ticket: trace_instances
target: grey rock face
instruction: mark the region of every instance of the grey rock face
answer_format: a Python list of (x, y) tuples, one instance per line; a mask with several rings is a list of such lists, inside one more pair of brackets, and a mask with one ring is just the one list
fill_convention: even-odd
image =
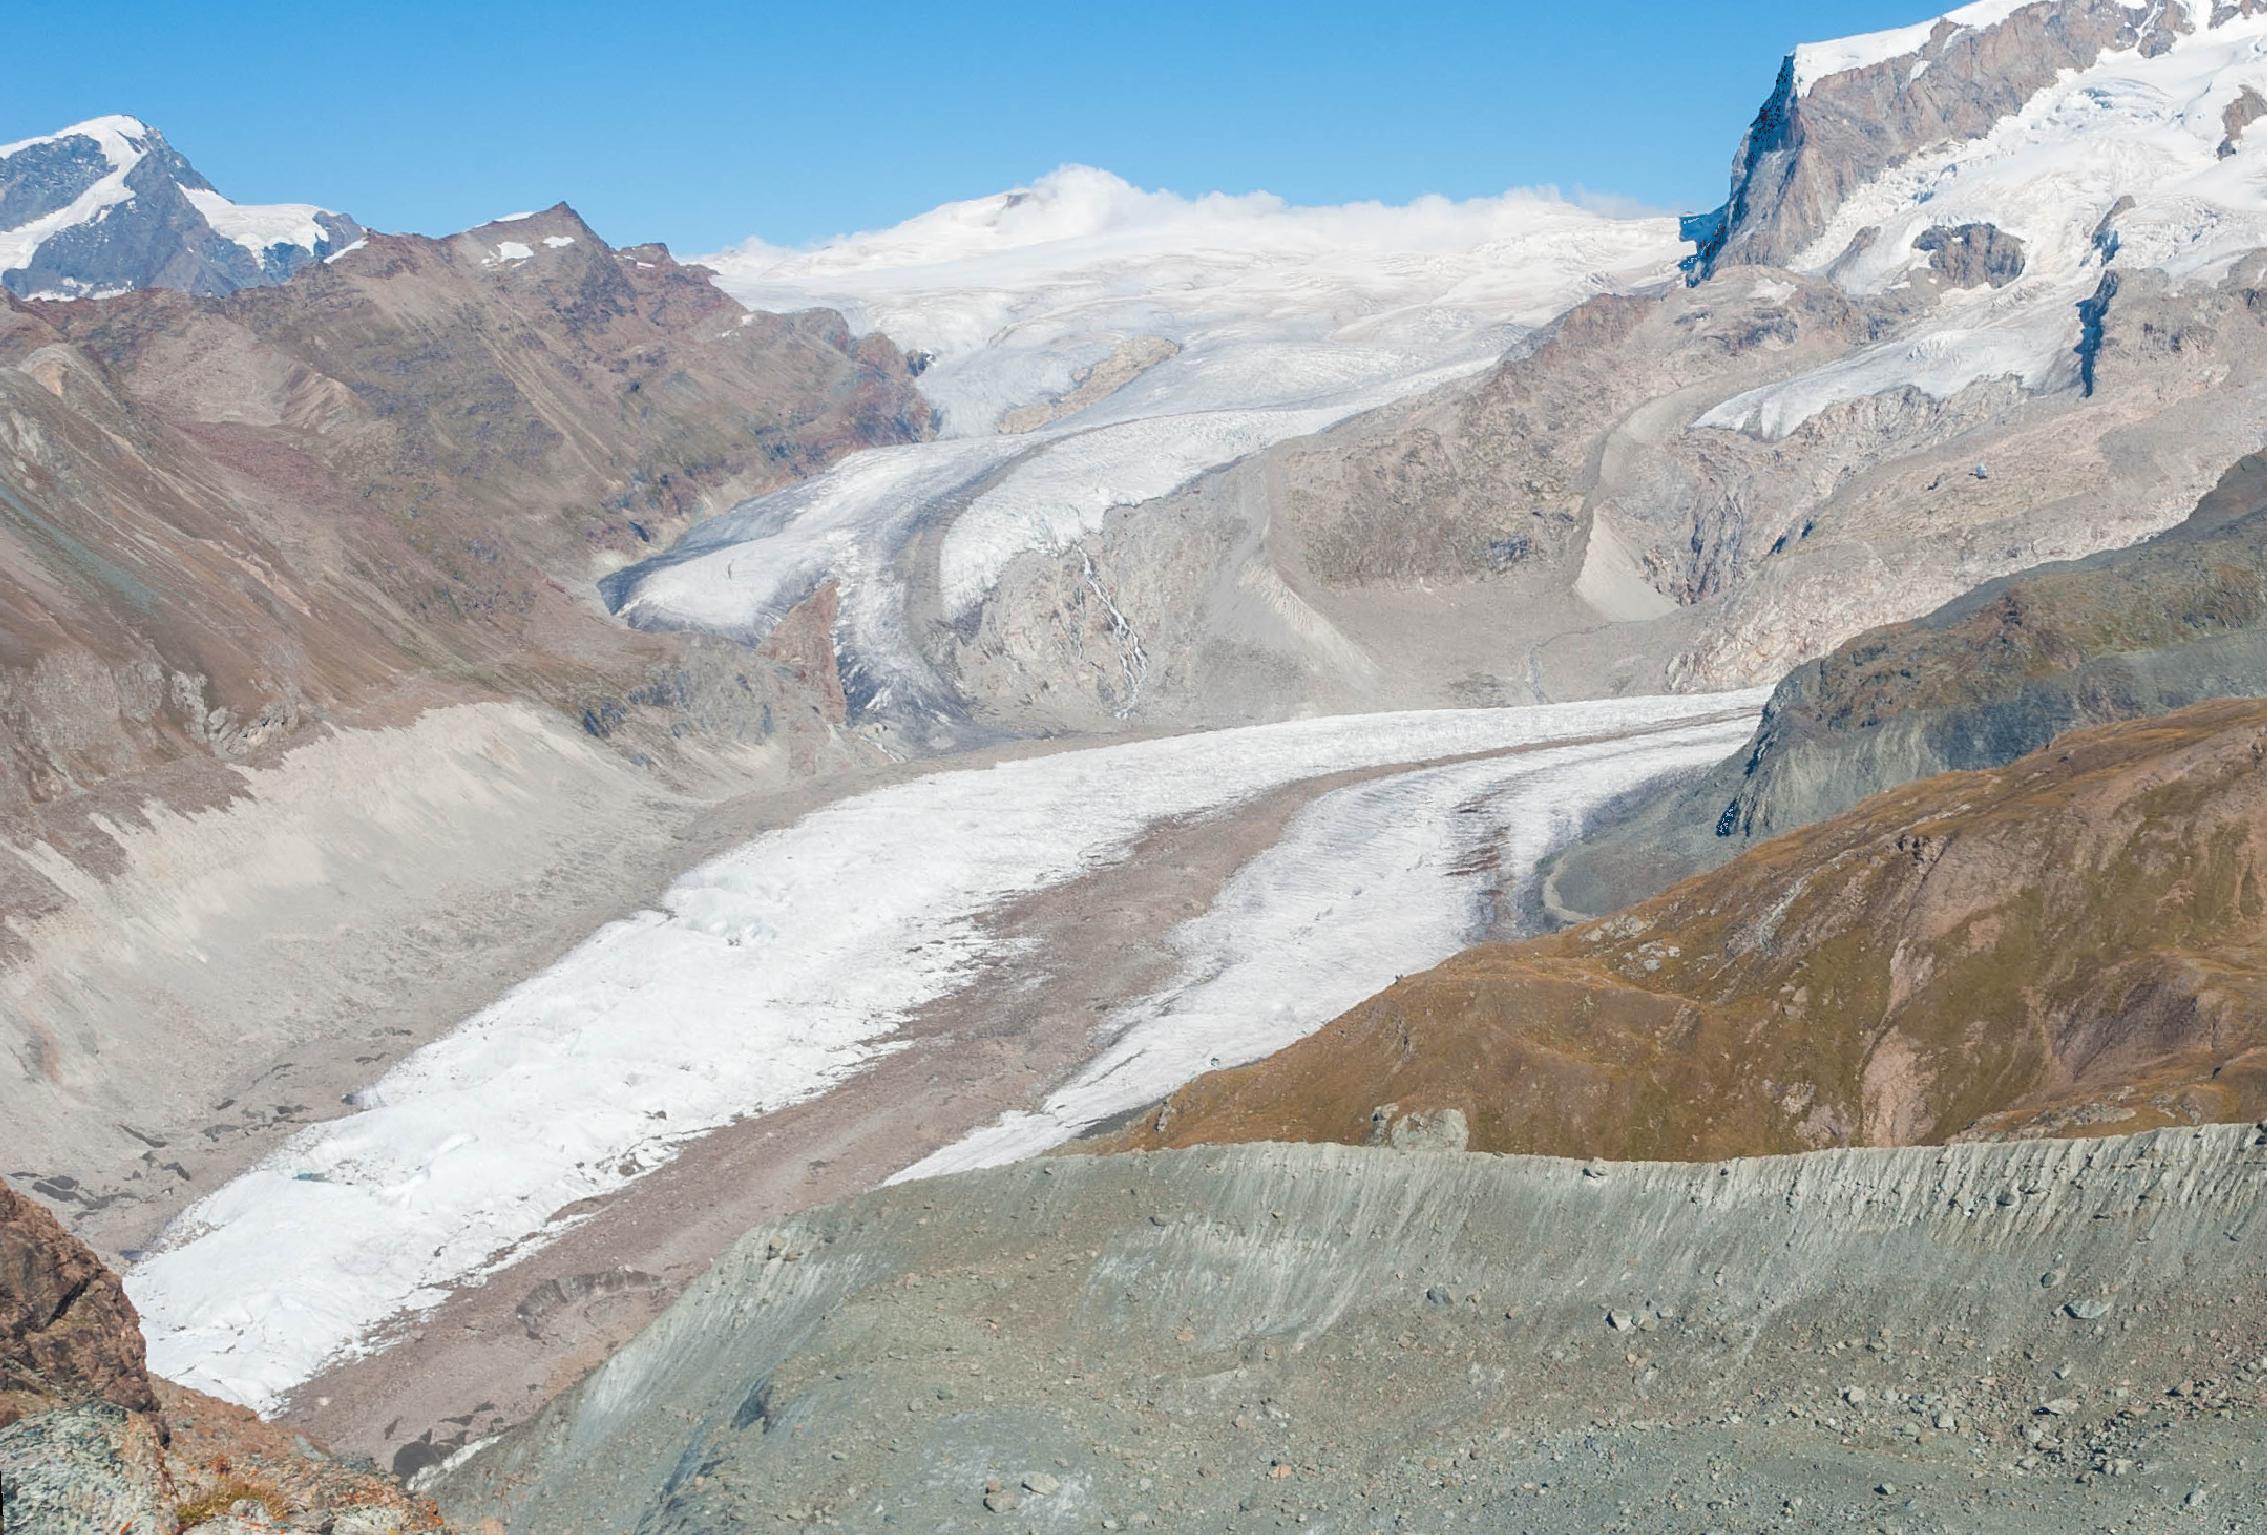
[(213, 295), (283, 280), (362, 237), (354, 220), (325, 210), (245, 208), (230, 204), (155, 130), (132, 118), (104, 118), (17, 146), (0, 157), (0, 285), (21, 297), (77, 297), (153, 286)]
[(1394, 1119), (1388, 1133), (1388, 1144), (1399, 1150), (1463, 1152), (1469, 1144), (1469, 1130), (1466, 1117), (1461, 1110), (1451, 1108), (1435, 1112), (1413, 1112)]
[(1949, 227), (1937, 226), (1923, 233), (1915, 247), (1931, 254), (1931, 267), (1956, 286), (2003, 288), (2018, 279), (2025, 268), (2024, 242), (1988, 223), (1972, 223)]
[(2267, 112), (2267, 100), (2253, 87), (2246, 85), (2235, 99), (2224, 109), (2222, 121), (2225, 135), (2217, 151), (2222, 158), (2232, 157), (2237, 151), (2246, 129)]
[(0, 161), (0, 228), (14, 229), (62, 209), (96, 184), (112, 167), (94, 139), (82, 136), (67, 136), (33, 144)]
[[(1212, 1530), (1327, 1520), (1329, 1529), (1470, 1528), (1544, 1531), (1871, 1528), (1883, 1484), (1917, 1500), (1910, 1527), (2040, 1532), (2148, 1521), (2157, 1485), (2219, 1485), (2258, 1449), (2259, 1409), (2236, 1389), (2121, 1421), (2117, 1381), (2146, 1403), (2182, 1375), (2247, 1380), (2265, 1340), (2254, 1248), (2265, 1164), (2240, 1126), (2121, 1139), (1829, 1153), (1708, 1165), (1630, 1164), (1601, 1184), (1560, 1159), (1398, 1155), (1364, 1148), (1263, 1146), (1059, 1160), (889, 1189), (750, 1235), (648, 1332), (539, 1417), (444, 1479), (443, 1506), (462, 1521), (494, 1513), (521, 1529), (694, 1531), (749, 1527), (782, 1511), (841, 1530), (998, 1528), (986, 1496), (1031, 1488), (1036, 1464), (1059, 1486), (1019, 1501), (1033, 1528)], [(2116, 1308), (2098, 1323), (2073, 1324), (2036, 1278), (2053, 1261)], [(2077, 1404), (2037, 1446), (2020, 1442), (2045, 1400)], [(2083, 1475), (2114, 1458), (2155, 1463), (2153, 1478)], [(1996, 1205), (2007, 1187), (2030, 1190), (2019, 1208)]]

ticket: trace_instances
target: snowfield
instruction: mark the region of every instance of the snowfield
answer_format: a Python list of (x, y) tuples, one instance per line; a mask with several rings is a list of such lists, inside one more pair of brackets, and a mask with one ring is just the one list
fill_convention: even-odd
[[(1594, 293), (1670, 281), (1681, 250), (1673, 219), (1611, 217), (1538, 192), (1473, 201), (1299, 209), (1267, 196), (1186, 198), (1138, 189), (1099, 170), (1069, 166), (1014, 192), (940, 208), (894, 228), (795, 252), (752, 243), (704, 259), (734, 296), (759, 309), (830, 307), (930, 358), (920, 386), (943, 413), (943, 440), (851, 458), (815, 481), (749, 502), (693, 530), (672, 550), (609, 580), (608, 599), (629, 623), (759, 637), (825, 578), (839, 579), (856, 664), (909, 708), (941, 707), (945, 691), (902, 635), (907, 596), (897, 559), (921, 528), (945, 525), (939, 556), (942, 609), (957, 619), (982, 602), (1017, 555), (1074, 546), (1111, 510), (1159, 498), (1213, 468), (1487, 366), (1534, 328)], [(1008, 415), (1036, 410), (1057, 417), (1029, 424)]]
[[(810, 250), (785, 250), (756, 241), (700, 259), (738, 299), (760, 309), (824, 305), (937, 359), (922, 381), (955, 436), (990, 432), (1002, 412), (1065, 391), (1075, 373), (1134, 336), (1159, 335), (1181, 344), (1184, 357), (1157, 385), (1098, 414), (1105, 419), (1230, 407), (1356, 388), (1460, 355), (1494, 355), (1512, 338), (1609, 285), (1666, 279), (1681, 251), (1672, 218), (1610, 218), (1541, 189), (1463, 202), (1430, 197), (1404, 206), (1297, 207), (1265, 194), (1188, 197), (1137, 188), (1101, 169), (1072, 164), (1008, 193), (943, 206), (888, 230), (842, 237)], [(1304, 360), (1289, 388), (1277, 373), (1290, 357)]]
[[(1042, 1144), (1111, 1102), (1227, 1058), (1271, 1049), (1469, 936), (1483, 883), (1459, 860), (1492, 846), (1513, 884), (1571, 819), (1628, 784), (1720, 754), (1747, 732), (1763, 693), (1340, 717), (1099, 747), (980, 769), (945, 770), (836, 803), (686, 874), (656, 909), (606, 926), (556, 964), (385, 1074), (344, 1118), (305, 1130), (263, 1163), (193, 1207), (128, 1279), (160, 1374), (265, 1409), (332, 1360), (376, 1345), (381, 1329), (556, 1232), (558, 1211), (622, 1188), (693, 1135), (814, 1096), (879, 1054), (912, 1011), (1015, 959), (985, 920), (1002, 904), (1110, 866), (1158, 821), (1218, 811), (1323, 773), (1542, 747), (1545, 751), (1430, 770), (1332, 795), (1299, 818), (1281, 847), (1248, 866), (1214, 911), (1179, 935), (1188, 966), (1172, 991), (1129, 1015), (1112, 1057), (1048, 1108)], [(1285, 974), (1316, 963), (1315, 996), (1287, 1009), (1269, 999)], [(995, 1137), (984, 1156), (1015, 1154)]]

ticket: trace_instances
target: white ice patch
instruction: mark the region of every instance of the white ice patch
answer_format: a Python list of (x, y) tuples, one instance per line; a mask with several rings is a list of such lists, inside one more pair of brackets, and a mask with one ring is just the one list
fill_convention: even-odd
[(490, 221), (491, 224), (513, 223), (527, 220), (536, 216), (533, 210), (524, 210), (500, 216)]
[(571, 236), (558, 236), (543, 237), (541, 242), (545, 247), (553, 249), (561, 249), (577, 244), (576, 238)]
[(1730, 398), (1694, 421), (1697, 428), (1747, 432), (1768, 440), (1781, 440), (1810, 419), (1833, 406), (1907, 387), (1941, 400), (1989, 378), (2011, 378), (2027, 388), (2040, 388), (2074, 365), (2075, 315), (2058, 305), (2011, 305), (2006, 313), (1975, 326), (1953, 325), (1847, 353), (1825, 367)]
[(1425, 770), (1335, 790), (1300, 812), (1281, 841), (1240, 870), (1207, 913), (1177, 928), (1170, 941), (1182, 960), (1174, 984), (1111, 1018), (1112, 1043), (1035, 1112), (1017, 1112), (904, 1170), (892, 1183), (1003, 1164), (1052, 1148), (1093, 1126), (1154, 1102), (1202, 1073), (1258, 1060), (1306, 1036), (1402, 976), (1427, 969), (1476, 941), (1486, 924), (1491, 889), (1517, 886), (1599, 803), (1659, 777), (1716, 762), (1746, 739), (1753, 720), (1737, 720)]
[(311, 251), (328, 236), (316, 217), (328, 210), (305, 204), (239, 205), (210, 189), (183, 188), (184, 194), (215, 232), (258, 258), (277, 245), (292, 246)]
[(358, 238), (346, 246), (332, 253), (324, 258), (325, 265), (335, 263), (347, 256), (366, 247), (368, 243), (367, 239)]
[(511, 264), (531, 259), (534, 253), (533, 249), (525, 244), (513, 241), (506, 241), (498, 243), (494, 256), (483, 263), (484, 265)]
[[(1056, 434), (998, 484), (978, 494), (950, 526), (939, 552), (939, 581), (946, 614), (959, 617), (983, 601), (1013, 558), (1030, 550), (1059, 550), (1100, 529), (1108, 511), (1163, 496), (1214, 467), (1247, 456), (1280, 441), (1321, 431), (1336, 422), (1430, 384), (1446, 382), (1480, 364), (1472, 363), (1365, 387), (1337, 388), (1334, 377), (1309, 375), (1317, 390), (1310, 403), (1259, 410), (1215, 410), (1121, 421), (1067, 434)], [(1278, 389), (1285, 388), (1309, 359), (1293, 352), (1275, 377)]]
[(541, 1241), (569, 1205), (617, 1190), (691, 1136), (813, 1096), (875, 1056), (907, 1016), (1010, 956), (985, 917), (1005, 903), (1120, 860), (1159, 819), (1208, 813), (1317, 774), (1673, 725), (1761, 703), (1755, 694), (1345, 717), (1168, 738), (925, 776), (829, 806), (685, 875), (656, 910), (607, 925), (561, 961), (385, 1074), (347, 1117), (302, 1131), (274, 1155), (189, 1210), (127, 1282), (161, 1374), (263, 1408), (331, 1361), (362, 1348), (391, 1317), (436, 1305), (446, 1290)]

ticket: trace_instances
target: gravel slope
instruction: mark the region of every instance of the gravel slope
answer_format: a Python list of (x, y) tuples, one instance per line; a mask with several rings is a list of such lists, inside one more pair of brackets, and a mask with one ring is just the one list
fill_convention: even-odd
[(1707, 1165), (1621, 1164), (1329, 1147), (1260, 1146), (1042, 1162), (886, 1190), (755, 1231), (651, 1329), (538, 1419), (445, 1477), (444, 1506), (521, 1530), (666, 1531), (812, 1523), (845, 1530), (1308, 1529), (1484, 1528), (1546, 1531), (2260, 1529), (2263, 1485), (2261, 1211), (2267, 1132), (2222, 1126), (2113, 1140), (1824, 1153)]

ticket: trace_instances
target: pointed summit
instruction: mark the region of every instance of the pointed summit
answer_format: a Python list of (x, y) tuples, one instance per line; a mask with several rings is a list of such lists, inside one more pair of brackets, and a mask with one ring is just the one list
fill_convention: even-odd
[(143, 287), (168, 287), (210, 295), (278, 281), (361, 237), (360, 225), (343, 215), (308, 204), (239, 205), (224, 197), (152, 128), (134, 116), (112, 115), (89, 120), (46, 135), (0, 146), (0, 286), (22, 298), (65, 299), (101, 296)]

